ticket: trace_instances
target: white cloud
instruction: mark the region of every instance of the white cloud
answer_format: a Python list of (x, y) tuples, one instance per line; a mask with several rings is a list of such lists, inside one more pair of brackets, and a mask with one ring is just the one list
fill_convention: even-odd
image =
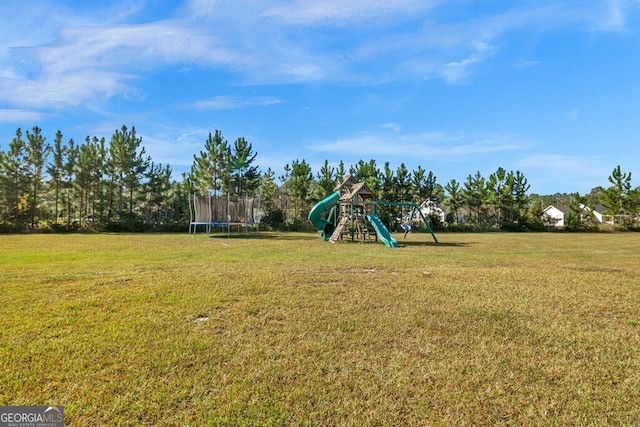
[(92, 100), (97, 101), (114, 96), (120, 93), (134, 91), (129, 86), (123, 83), (125, 76), (96, 70), (80, 70), (62, 75), (50, 75), (40, 79), (26, 80), (18, 80), (0, 79), (0, 91), (4, 95), (0, 98), (5, 102), (9, 102), (15, 105), (37, 108), (42, 108), (46, 107), (58, 109), (78, 106)]
[(9, 77), (6, 70), (0, 82), (0, 99), (17, 105), (66, 107), (79, 105), (116, 96), (137, 96), (133, 84), (141, 73), (159, 66), (184, 62), (221, 65), (238, 64), (244, 62), (238, 54), (220, 47), (215, 38), (179, 25), (164, 22), (153, 24), (107, 27), (80, 27), (64, 29), (55, 43), (30, 49), (20, 49), (15, 54), (25, 66), (13, 68)]
[(605, 164), (607, 160), (603, 158), (594, 156), (565, 155), (561, 154), (540, 154), (523, 158), (518, 165), (528, 171), (535, 171), (536, 179), (535, 181), (537, 186), (557, 189), (559, 191), (574, 191), (581, 188), (585, 192), (590, 189), (603, 184), (610, 172), (611, 166)]
[(392, 132), (397, 133), (399, 133), (402, 129), (402, 128), (401, 124), (397, 123), (387, 123), (380, 125), (381, 130), (382, 129), (385, 129)]
[(165, 21), (150, 24), (103, 27), (79, 27), (62, 30), (60, 39), (55, 45), (39, 48), (35, 57), (50, 72), (61, 73), (80, 68), (84, 69), (96, 67), (114, 69), (122, 67), (141, 70), (152, 69), (157, 66), (186, 62), (200, 64), (228, 65), (242, 63), (243, 56), (224, 47), (224, 43), (213, 33), (205, 32), (200, 29), (185, 27), (182, 23)]
[(523, 60), (525, 61), (520, 61), (514, 64), (513, 67), (515, 69), (525, 69), (532, 68), (537, 66), (542, 62), (535, 60)]
[(629, 0), (605, 0), (602, 1), (599, 9), (593, 11), (594, 13), (589, 16), (589, 20), (595, 29), (605, 31), (626, 31), (628, 18), (633, 9), (640, 6), (640, 2)]
[(470, 74), (469, 68), (482, 60), (482, 55), (481, 55), (475, 53), (460, 61), (451, 62), (444, 65), (442, 71), (442, 75), (446, 81), (450, 83), (454, 83), (459, 82), (467, 78)]
[(41, 120), (44, 116), (41, 112), (17, 109), (0, 109), (0, 122), (5, 123), (33, 123)]
[(254, 97), (224, 96), (218, 96), (211, 98), (198, 101), (184, 107), (193, 108), (197, 110), (217, 110), (234, 109), (255, 106), (267, 106), (282, 103), (283, 101), (277, 98), (273, 97), (260, 96)]
[[(516, 30), (546, 31), (584, 24), (614, 30), (624, 27), (630, 13), (638, 7), (638, 2), (609, 0), (604, 7), (594, 1), (581, 6), (551, 2), (526, 2), (483, 16), (455, 13), (464, 3), (436, 0), (356, 0), (346, 3), (341, 0), (274, 0), (266, 2), (255, 0), (191, 0), (161, 21), (136, 23), (134, 18), (142, 16), (144, 2), (112, 2), (97, 8), (68, 9), (50, 2), (48, 8), (10, 1), (3, 9), (0, 55), (0, 102), (14, 107), (77, 107), (120, 96), (139, 97), (136, 80), (161, 67), (193, 64), (213, 69), (229, 70), (249, 84), (308, 82), (374, 82), (441, 77), (451, 83), (463, 81), (473, 73), (473, 68), (499, 54), (505, 33)], [(21, 20), (9, 19), (20, 11)]]
[(434, 159), (450, 159), (463, 158), (474, 155), (519, 150), (526, 148), (530, 143), (519, 140), (514, 135), (490, 134), (475, 134), (464, 132), (428, 132), (413, 134), (406, 134), (382, 131), (380, 132), (364, 132), (348, 137), (331, 141), (320, 142), (308, 145), (310, 150), (340, 156), (362, 156), (366, 151), (366, 157), (380, 158), (399, 157), (418, 157)]
[(364, 22), (372, 20), (382, 19), (421, 12), (442, 3), (442, 1), (433, 0), (429, 1), (423, 0), (353, 0), (346, 2), (339, 0), (327, 0), (323, 1), (309, 0), (295, 0), (291, 2), (275, 2), (259, 15), (289, 24), (298, 25), (324, 25), (328, 24), (337, 25), (347, 25), (356, 22)]
[(180, 172), (187, 171), (193, 163), (193, 154), (197, 153), (203, 149), (206, 138), (206, 134), (202, 132), (197, 132), (189, 131), (180, 133), (176, 128), (175, 132), (171, 132), (161, 131), (156, 134), (146, 132), (138, 135), (142, 138), (147, 155), (150, 155), (154, 162), (165, 165), (170, 164), (174, 173), (173, 179), (179, 179)]
[(540, 154), (523, 158), (520, 162), (521, 166), (539, 168), (543, 169), (560, 171), (564, 174), (568, 174), (591, 169), (598, 163), (598, 159), (593, 157), (588, 157), (552, 154)]

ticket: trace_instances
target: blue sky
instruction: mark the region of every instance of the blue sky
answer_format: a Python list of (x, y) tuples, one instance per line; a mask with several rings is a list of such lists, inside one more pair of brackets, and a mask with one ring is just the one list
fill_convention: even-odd
[(477, 170), (486, 177), (500, 167), (524, 172), (533, 193), (586, 192), (598, 185), (607, 186), (607, 178), (616, 165), (633, 174), (634, 187), (640, 184), (640, 0), (563, 1), (553, 0), (486, 1), (480, 0), (118, 0), (96, 2), (31, 0), (2, 0), (0, 10), (0, 150), (6, 150), (18, 127), (26, 130), (38, 125), (50, 142), (59, 128), (67, 139), (82, 141), (88, 135), (108, 138), (122, 125), (135, 126), (154, 162), (172, 165), (175, 179), (188, 168), (209, 134), (219, 129), (230, 142), (243, 135), (252, 144), (262, 171), (270, 167), (280, 176), (286, 163), (305, 159), (316, 173), (326, 158), (334, 167), (341, 159), (348, 166), (360, 160), (375, 159), (381, 168), (387, 160), (394, 169), (403, 161), (410, 171), (420, 166), (433, 172), (442, 185), (452, 179), (463, 181)]

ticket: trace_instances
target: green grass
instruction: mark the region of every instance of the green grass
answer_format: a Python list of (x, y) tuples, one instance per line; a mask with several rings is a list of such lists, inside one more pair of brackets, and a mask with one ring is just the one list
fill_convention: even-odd
[(399, 250), (378, 244), (329, 244), (313, 234), (262, 234), (257, 238), (212, 238), (200, 233), (196, 238), (185, 235), (38, 235), (0, 236), (0, 405), (64, 405), (66, 425), (321, 425), (445, 425), (638, 425), (640, 421), (640, 240), (638, 234), (439, 234), (440, 245), (434, 245), (429, 234), (410, 234)]

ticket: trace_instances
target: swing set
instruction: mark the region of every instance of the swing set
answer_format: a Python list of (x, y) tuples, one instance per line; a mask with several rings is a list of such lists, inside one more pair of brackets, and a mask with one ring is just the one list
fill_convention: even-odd
[[(410, 211), (405, 225), (405, 238), (412, 222), (422, 220), (436, 243), (439, 243), (429, 223), (418, 205), (408, 202), (395, 202), (374, 200), (375, 195), (364, 182), (358, 182), (350, 174), (336, 187), (335, 191), (318, 202), (308, 214), (308, 218), (325, 240), (334, 243), (348, 238), (352, 241), (359, 240), (364, 243), (371, 240), (381, 242), (387, 246), (393, 248), (401, 246), (393, 237), (379, 216), (378, 211), (380, 206), (400, 207), (401, 211), (400, 219), (404, 221), (404, 213), (405, 209)], [(329, 216), (324, 216), (327, 211)]]
[[(427, 229), (432, 236), (436, 244), (440, 244), (429, 222), (425, 217), (420, 208), (417, 204), (409, 202), (401, 202), (381, 201), (379, 200), (375, 202), (376, 206), (376, 215), (378, 206), (384, 206), (401, 207), (401, 214), (400, 219), (402, 222), (401, 226), (406, 235), (408, 231), (405, 225), (408, 226), (409, 231), (411, 228), (411, 223), (415, 221), (415, 219), (424, 223)], [(410, 211), (409, 215), (404, 216), (405, 208)]]

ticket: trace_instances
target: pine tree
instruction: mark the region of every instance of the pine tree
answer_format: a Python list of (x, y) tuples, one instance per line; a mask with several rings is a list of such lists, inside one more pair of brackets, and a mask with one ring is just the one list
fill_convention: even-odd
[(514, 175), (512, 172), (511, 199), (512, 203), (509, 220), (512, 224), (516, 223), (520, 223), (525, 219), (531, 203), (530, 198), (527, 194), (530, 187), (526, 178), (522, 172), (516, 171)]
[(357, 164), (350, 167), (350, 173), (357, 181), (361, 182), (365, 182), (374, 194), (377, 194), (380, 184), (379, 179), (380, 173), (376, 165), (376, 161), (372, 159), (367, 162), (359, 160)]
[(503, 217), (505, 210), (510, 208), (512, 204), (511, 195), (513, 182), (513, 178), (512, 174), (508, 174), (505, 169), (499, 167), (497, 171), (491, 174), (486, 184), (487, 191), (486, 196), (486, 202), (493, 210), (495, 223), (500, 230), (502, 227), (503, 221)]
[(301, 219), (301, 213), (306, 211), (311, 197), (311, 187), (313, 180), (313, 175), (310, 165), (304, 160), (294, 160), (291, 165), (291, 174), (287, 182), (285, 187), (294, 202), (294, 218)]
[(329, 165), (329, 161), (325, 159), (324, 164), (316, 175), (317, 183), (316, 199), (319, 200), (324, 198), (330, 194), (334, 192), (336, 186), (335, 169)]
[(145, 175), (145, 181), (143, 189), (145, 196), (145, 204), (144, 208), (145, 218), (145, 229), (153, 229), (160, 225), (167, 224), (168, 215), (168, 206), (170, 201), (171, 181), (171, 177), (172, 171), (169, 165), (156, 164), (152, 162)]
[(426, 180), (426, 170), (421, 167), (423, 166), (418, 166), (417, 170), (412, 171), (411, 176), (411, 184), (410, 193), (412, 202), (419, 204), (423, 202), (428, 197), (425, 190), (427, 185)]
[(228, 165), (231, 176), (231, 183), (230, 194), (241, 197), (245, 195), (253, 195), (259, 186), (260, 182), (260, 175), (258, 171), (258, 166), (253, 164), (257, 156), (253, 151), (252, 145), (241, 136), (234, 143), (233, 150), (228, 160)]
[(469, 210), (469, 222), (473, 223), (477, 227), (482, 228), (486, 226), (487, 214), (486, 206), (487, 190), (484, 176), (483, 178), (479, 171), (473, 176), (469, 174), (464, 184), (462, 192), (463, 196), (464, 204)]
[(447, 183), (444, 188), (449, 195), (444, 199), (444, 203), (453, 213), (453, 221), (448, 220), (448, 222), (455, 222), (457, 225), (459, 222), (459, 210), (463, 207), (464, 203), (464, 196), (459, 183), (454, 179), (453, 179)]
[(2, 170), (2, 174), (0, 174), (0, 191), (2, 191), (2, 206), (4, 206), (3, 219), (12, 228), (19, 230), (25, 226), (26, 210), (25, 201), (28, 201), (29, 173), (29, 158), (26, 149), (26, 144), (22, 137), (22, 130), (18, 128), (9, 146), (8, 152), (4, 153), (0, 152), (0, 170)]
[(260, 192), (261, 204), (264, 208), (265, 211), (268, 215), (275, 207), (275, 201), (278, 195), (278, 187), (275, 181), (275, 173), (269, 167), (266, 172), (262, 175), (260, 188)]
[(72, 219), (75, 213), (74, 186), (77, 158), (78, 158), (78, 150), (73, 139), (70, 139), (66, 149), (66, 160), (63, 165), (63, 174), (62, 176), (64, 192), (63, 198), (66, 214), (66, 223), (67, 231), (70, 231), (73, 223)]
[(394, 183), (396, 198), (397, 201), (406, 201), (409, 199), (411, 180), (412, 179), (411, 174), (406, 167), (402, 162), (395, 172), (395, 178)]
[(347, 174), (346, 168), (344, 162), (341, 160), (338, 165), (335, 172), (336, 180), (338, 183), (342, 182), (345, 178)]
[(46, 169), (50, 179), (50, 185), (52, 188), (54, 195), (54, 214), (53, 223), (58, 224), (59, 215), (60, 193), (62, 186), (62, 181), (64, 162), (65, 148), (62, 143), (63, 135), (59, 129), (55, 136), (54, 143), (52, 147), (52, 158)]
[(111, 139), (109, 150), (111, 165), (117, 187), (117, 195), (118, 199), (117, 210), (118, 215), (121, 219), (123, 213), (127, 213), (131, 219), (134, 210), (136, 193), (140, 191), (141, 181), (149, 166), (151, 159), (145, 156), (145, 148), (141, 147), (142, 139), (136, 136), (135, 126), (129, 131), (124, 124), (120, 131), (116, 130)]
[(628, 210), (633, 210), (629, 203), (632, 199), (631, 194), (631, 172), (622, 172), (620, 164), (617, 167), (613, 169), (612, 173), (608, 178), (608, 180), (612, 185), (606, 189), (602, 188), (601, 199), (601, 203), (608, 208), (608, 214), (613, 215), (615, 225), (617, 216), (618, 220), (618, 224), (622, 224), (622, 215)]
[(78, 155), (76, 165), (75, 182), (76, 194), (78, 198), (78, 204), (80, 216), (79, 221), (80, 226), (85, 226), (88, 222), (95, 227), (98, 208), (99, 193), (102, 183), (102, 156), (97, 137), (91, 138), (87, 136), (84, 143), (78, 147)]
[(46, 139), (42, 135), (41, 130), (38, 126), (34, 126), (31, 134), (28, 130), (26, 133), (28, 143), (26, 149), (29, 161), (29, 175), (31, 189), (29, 198), (30, 200), (29, 219), (30, 225), (32, 229), (36, 228), (41, 216), (39, 208), (39, 192), (43, 185), (43, 174), (50, 148), (46, 143)]
[(194, 155), (194, 160), (189, 175), (189, 180), (193, 187), (193, 190), (203, 194), (209, 191), (215, 195), (220, 195), (223, 190), (223, 181), (227, 186), (230, 181), (229, 174), (228, 160), (230, 153), (227, 141), (223, 137), (221, 131), (216, 130), (214, 134), (209, 133), (207, 140), (205, 142), (204, 150), (200, 151), (198, 155)]
[(436, 204), (440, 203), (444, 198), (444, 191), (442, 186), (437, 183), (437, 178), (432, 171), (429, 171), (426, 178), (425, 177), (424, 187), (421, 193), (422, 198), (429, 200), (433, 203)]

